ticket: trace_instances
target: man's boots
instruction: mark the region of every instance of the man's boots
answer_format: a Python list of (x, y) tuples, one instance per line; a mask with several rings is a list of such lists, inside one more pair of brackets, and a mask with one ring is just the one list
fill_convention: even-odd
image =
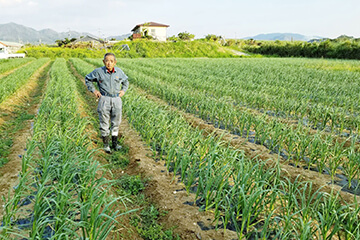
[(109, 144), (109, 136), (104, 136), (102, 137), (103, 141), (103, 146), (104, 144), (103, 150), (107, 153), (111, 153), (110, 147)]
[(122, 146), (118, 144), (118, 136), (112, 136), (112, 146), (115, 151), (119, 151), (122, 147)]

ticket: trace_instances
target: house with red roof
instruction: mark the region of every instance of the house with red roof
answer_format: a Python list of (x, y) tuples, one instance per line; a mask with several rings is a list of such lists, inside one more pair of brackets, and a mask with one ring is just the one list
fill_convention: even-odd
[(137, 39), (143, 37), (149, 37), (159, 41), (166, 41), (167, 37), (167, 29), (169, 25), (162, 24), (154, 22), (149, 22), (145, 23), (136, 25), (131, 31), (134, 33), (132, 35), (133, 39)]

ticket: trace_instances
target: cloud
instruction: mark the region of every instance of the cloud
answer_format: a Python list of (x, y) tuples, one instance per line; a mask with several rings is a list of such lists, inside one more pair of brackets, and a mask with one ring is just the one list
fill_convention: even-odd
[(30, 1), (27, 3), (29, 6), (37, 6), (38, 4), (38, 2)]
[(10, 7), (15, 6), (22, 3), (24, 1), (20, 0), (0, 0), (0, 6), (3, 7)]
[(111, 1), (110, 0), (108, 4), (109, 6), (118, 7), (125, 7), (129, 5), (124, 1), (112, 0)]

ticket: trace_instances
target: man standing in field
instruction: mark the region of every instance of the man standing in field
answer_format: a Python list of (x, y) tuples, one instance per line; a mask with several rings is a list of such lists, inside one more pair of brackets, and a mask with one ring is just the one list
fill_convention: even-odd
[[(109, 144), (110, 139), (109, 136), (111, 133), (112, 143), (112, 147), (116, 152), (122, 148), (118, 143), (118, 134), (122, 113), (122, 102), (121, 98), (125, 93), (128, 88), (128, 78), (121, 69), (115, 66), (117, 61), (115, 55), (112, 53), (106, 53), (103, 60), (104, 66), (96, 69), (90, 73), (85, 78), (85, 82), (88, 89), (90, 91), (99, 99), (97, 111), (98, 111), (100, 123), (100, 130), (104, 145), (104, 151), (111, 154), (111, 150)], [(95, 89), (93, 82), (96, 82), (99, 90)], [(109, 123), (110, 120), (111, 126)]]

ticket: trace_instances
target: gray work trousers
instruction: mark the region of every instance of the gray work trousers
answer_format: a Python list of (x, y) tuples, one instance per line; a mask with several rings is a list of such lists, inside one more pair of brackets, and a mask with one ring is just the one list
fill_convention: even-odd
[[(118, 136), (119, 126), (121, 122), (122, 112), (122, 101), (120, 97), (115, 97), (101, 96), (98, 103), (98, 107), (97, 110), (99, 115), (100, 125), (100, 131), (102, 136), (108, 136), (111, 132), (111, 136)], [(108, 123), (111, 122), (111, 125)]]

